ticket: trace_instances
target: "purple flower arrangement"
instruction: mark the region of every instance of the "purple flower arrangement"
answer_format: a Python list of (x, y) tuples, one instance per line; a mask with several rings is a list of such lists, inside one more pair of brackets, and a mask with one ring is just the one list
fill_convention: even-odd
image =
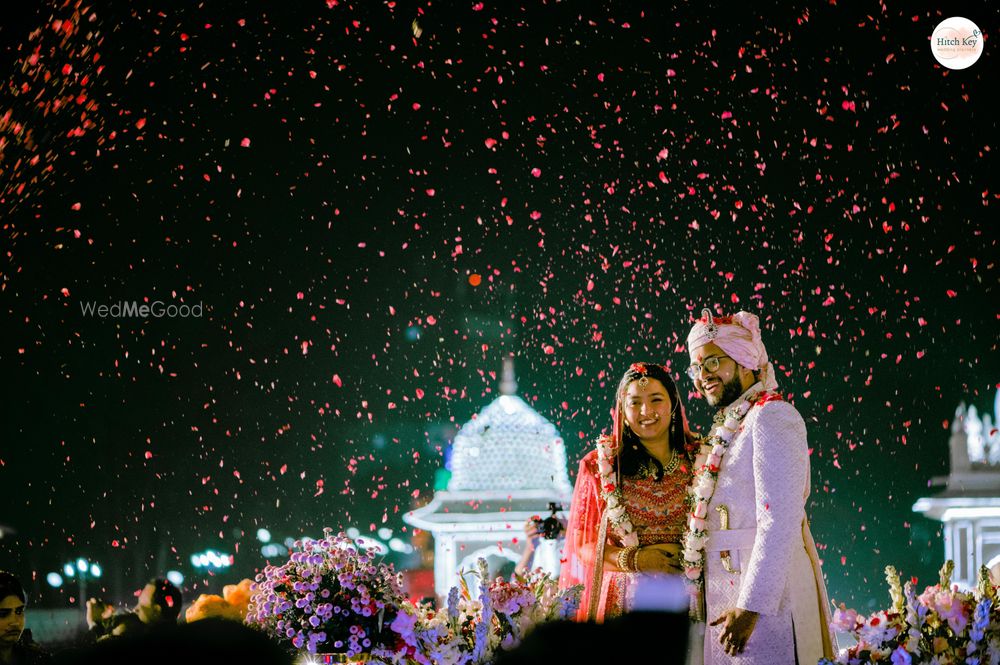
[(342, 653), (349, 658), (395, 647), (396, 635), (389, 628), (404, 601), (399, 578), (390, 566), (375, 561), (376, 553), (372, 549), (365, 550), (344, 534), (332, 535), (332, 529), (326, 529), (322, 540), (305, 539), (295, 542), (287, 563), (280, 566), (268, 566), (256, 578), (246, 620), (247, 624), (262, 630), (276, 640), (297, 651)]

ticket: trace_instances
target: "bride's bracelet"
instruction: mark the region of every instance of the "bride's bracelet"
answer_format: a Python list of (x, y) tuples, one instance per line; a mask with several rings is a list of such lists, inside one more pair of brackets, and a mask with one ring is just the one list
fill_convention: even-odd
[(617, 556), (617, 564), (619, 569), (624, 572), (638, 572), (638, 568), (636, 564), (636, 560), (639, 546), (631, 546), (620, 549)]

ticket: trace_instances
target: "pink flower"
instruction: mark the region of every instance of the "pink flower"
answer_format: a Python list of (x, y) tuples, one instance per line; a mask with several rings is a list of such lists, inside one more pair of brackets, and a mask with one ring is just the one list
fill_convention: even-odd
[(689, 521), (689, 525), (692, 530), (699, 531), (703, 531), (707, 529), (707, 524), (704, 519), (693, 516), (691, 516)]
[(843, 602), (839, 609), (835, 610), (830, 626), (834, 631), (845, 632), (853, 631), (857, 627), (858, 615), (856, 611), (852, 609), (847, 609)]
[(940, 590), (934, 597), (934, 607), (941, 618), (946, 620), (950, 627), (955, 633), (959, 634), (963, 632), (967, 626), (969, 617), (965, 604), (958, 593), (954, 593), (948, 590)]
[(707, 514), (707, 501), (698, 501), (696, 504), (692, 513), (693, 517), (702, 519), (706, 518)]

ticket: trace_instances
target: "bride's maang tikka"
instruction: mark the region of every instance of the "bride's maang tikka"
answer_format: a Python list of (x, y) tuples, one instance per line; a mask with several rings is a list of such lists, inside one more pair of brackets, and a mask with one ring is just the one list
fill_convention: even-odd
[(630, 366), (630, 370), (641, 375), (637, 381), (640, 388), (645, 389), (648, 385), (649, 381), (648, 374), (649, 369), (646, 363), (642, 362), (634, 363)]

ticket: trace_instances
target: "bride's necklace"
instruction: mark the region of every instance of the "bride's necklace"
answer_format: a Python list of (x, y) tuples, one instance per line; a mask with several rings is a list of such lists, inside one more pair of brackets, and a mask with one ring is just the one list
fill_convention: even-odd
[(659, 480), (674, 473), (680, 465), (681, 461), (681, 456), (677, 454), (677, 450), (672, 450), (670, 459), (665, 464), (661, 464), (662, 472), (662, 477), (659, 473), (656, 464), (651, 458), (640, 467), (639, 474), (654, 480)]

